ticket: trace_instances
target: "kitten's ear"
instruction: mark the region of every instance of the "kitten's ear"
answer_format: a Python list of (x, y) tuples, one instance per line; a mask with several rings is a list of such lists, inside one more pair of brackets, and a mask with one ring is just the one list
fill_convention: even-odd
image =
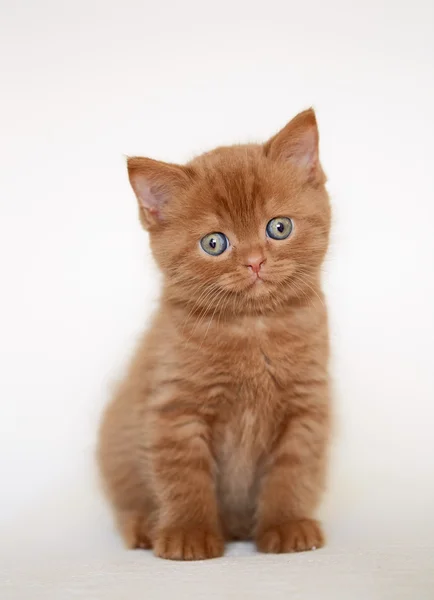
[(325, 183), (326, 178), (320, 164), (319, 157), (319, 134), (314, 110), (312, 108), (300, 113), (293, 119), (264, 145), (265, 154), (274, 160), (290, 162), (300, 171), (308, 182), (317, 185)]
[(128, 157), (127, 162), (129, 180), (139, 203), (140, 219), (145, 229), (151, 229), (164, 221), (164, 208), (167, 203), (182, 190), (186, 188), (191, 180), (191, 174), (189, 168), (174, 164), (166, 163), (143, 157)]

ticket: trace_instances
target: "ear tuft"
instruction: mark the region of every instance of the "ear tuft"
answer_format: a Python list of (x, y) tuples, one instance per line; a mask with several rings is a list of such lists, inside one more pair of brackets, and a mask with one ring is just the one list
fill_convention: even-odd
[(319, 161), (319, 136), (316, 118), (314, 110), (312, 108), (300, 113), (293, 119), (264, 145), (265, 154), (274, 160), (290, 163), (302, 173), (306, 181), (317, 184), (321, 184), (325, 182), (325, 177)]

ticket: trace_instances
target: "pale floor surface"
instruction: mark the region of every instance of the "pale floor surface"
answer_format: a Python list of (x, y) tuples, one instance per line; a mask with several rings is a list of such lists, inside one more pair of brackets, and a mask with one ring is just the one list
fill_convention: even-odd
[(99, 503), (65, 526), (59, 527), (49, 536), (41, 514), (32, 527), (28, 521), (16, 526), (22, 530), (6, 530), (0, 539), (0, 600), (126, 600), (133, 598), (191, 600), (207, 598), (217, 599), (368, 600), (434, 600), (434, 530), (432, 486), (417, 488), (408, 484), (392, 489), (388, 486), (359, 500), (341, 498), (340, 507), (334, 506), (325, 514), (329, 541), (325, 549), (307, 553), (288, 555), (259, 555), (248, 543), (230, 545), (224, 558), (194, 563), (169, 562), (154, 558), (150, 552), (123, 550)]
[(76, 556), (67, 560), (54, 556), (38, 557), (32, 562), (22, 562), (1, 570), (0, 597), (4, 600), (39, 600), (86, 599), (125, 600), (129, 598), (182, 599), (216, 598), (233, 599), (248, 598), (350, 600), (432, 600), (434, 596), (434, 584), (433, 545), (405, 543), (398, 545), (373, 545), (347, 546), (335, 542), (326, 549), (310, 554), (271, 556), (252, 554), (251, 549), (242, 544), (232, 547), (225, 558), (195, 563), (173, 563), (155, 559), (148, 553), (118, 551), (114, 553), (101, 548), (99, 554), (91, 557)]

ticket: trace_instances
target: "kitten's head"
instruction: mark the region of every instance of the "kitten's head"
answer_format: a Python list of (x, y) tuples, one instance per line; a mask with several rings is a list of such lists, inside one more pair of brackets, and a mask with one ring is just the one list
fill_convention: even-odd
[(138, 199), (142, 225), (149, 231), (152, 249), (156, 260), (165, 277), (167, 294), (174, 300), (218, 311), (223, 309), (239, 312), (265, 312), (289, 302), (308, 296), (316, 285), (318, 272), (327, 248), (330, 223), (330, 208), (325, 186), (325, 178), (318, 157), (318, 132), (313, 109), (298, 115), (264, 145), (246, 145), (218, 148), (195, 159), (185, 166), (164, 163), (147, 158), (129, 158), (128, 165), (130, 182)]

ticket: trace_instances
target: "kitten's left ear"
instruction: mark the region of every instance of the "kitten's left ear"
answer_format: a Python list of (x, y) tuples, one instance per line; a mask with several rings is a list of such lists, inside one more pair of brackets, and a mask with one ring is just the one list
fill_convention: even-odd
[(300, 173), (305, 180), (315, 185), (325, 184), (326, 178), (320, 164), (319, 157), (319, 136), (316, 118), (314, 110), (312, 108), (300, 113), (293, 119), (264, 145), (265, 154), (274, 160), (291, 163)]

